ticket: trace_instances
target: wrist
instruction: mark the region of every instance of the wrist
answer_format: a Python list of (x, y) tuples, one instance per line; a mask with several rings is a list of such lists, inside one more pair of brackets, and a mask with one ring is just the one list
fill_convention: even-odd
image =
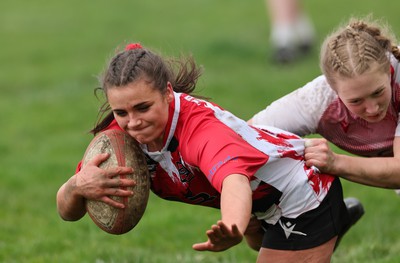
[(346, 172), (348, 165), (346, 165), (347, 161), (346, 162), (347, 157), (346, 155), (336, 154), (334, 154), (331, 168), (329, 172), (330, 173), (334, 175), (338, 175), (346, 173)]
[(80, 194), (79, 190), (79, 186), (78, 188), (77, 183), (79, 173), (78, 173), (74, 175), (67, 181), (65, 189), (67, 196), (68, 194), (71, 199), (77, 199), (82, 198), (83, 200), (83, 196)]

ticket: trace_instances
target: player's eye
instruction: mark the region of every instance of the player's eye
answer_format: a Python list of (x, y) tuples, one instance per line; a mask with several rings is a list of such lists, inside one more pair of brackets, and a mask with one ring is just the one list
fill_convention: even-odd
[(120, 117), (123, 117), (127, 115), (127, 112), (122, 110), (114, 110), (114, 112), (113, 110), (114, 114)]
[(384, 89), (379, 89), (381, 90), (378, 90), (371, 95), (374, 97), (378, 97), (382, 95), (384, 91)]
[(362, 100), (358, 99), (353, 100), (349, 101), (349, 104), (353, 105), (357, 105), (361, 104)]
[(141, 112), (145, 112), (149, 110), (150, 109), (150, 105), (142, 105), (135, 107), (137, 111)]

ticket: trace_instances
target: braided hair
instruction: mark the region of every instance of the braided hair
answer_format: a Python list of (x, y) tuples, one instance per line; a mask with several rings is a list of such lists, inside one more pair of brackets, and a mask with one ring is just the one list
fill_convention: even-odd
[[(383, 72), (389, 72), (390, 62), (388, 54), (392, 54), (398, 60), (400, 60), (400, 52), (397, 46), (393, 44), (394, 38), (387, 26), (378, 26), (377, 22), (372, 21), (371, 16), (364, 19), (351, 19), (349, 23), (345, 26), (340, 28), (335, 32), (326, 38), (322, 46), (320, 64), (321, 69), (331, 87), (335, 86), (337, 78), (349, 78), (360, 75), (368, 71), (377, 66)], [(382, 33), (386, 31), (389, 33)]]

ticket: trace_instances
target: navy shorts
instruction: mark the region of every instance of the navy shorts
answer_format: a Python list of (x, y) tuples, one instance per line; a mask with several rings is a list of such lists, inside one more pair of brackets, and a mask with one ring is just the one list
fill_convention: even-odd
[(343, 199), (342, 187), (339, 178), (335, 178), (327, 195), (318, 207), (301, 215), (295, 219), (282, 217), (278, 221), (275, 225), (268, 224), (264, 221), (262, 222), (265, 233), (263, 238), (262, 247), (266, 248), (282, 250), (302, 250), (320, 246), (336, 236), (351, 222), (345, 205)]

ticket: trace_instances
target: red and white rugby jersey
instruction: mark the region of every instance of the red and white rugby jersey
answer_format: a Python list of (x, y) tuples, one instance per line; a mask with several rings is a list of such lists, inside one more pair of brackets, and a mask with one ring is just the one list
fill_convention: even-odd
[[(244, 175), (249, 178), (253, 192), (253, 213), (270, 223), (275, 223), (281, 215), (294, 218), (303, 213), (317, 207), (326, 195), (334, 178), (328, 175), (315, 173), (313, 169), (305, 166), (303, 160), (304, 140), (293, 134), (267, 126), (265, 131), (252, 127), (229, 112), (212, 103), (198, 99), (185, 94), (174, 93), (175, 99), (170, 103), (169, 118), (164, 139), (164, 146), (161, 151), (153, 152), (148, 151), (146, 145), (141, 145), (143, 150), (153, 163), (155, 167), (151, 176), (151, 188), (154, 193), (162, 198), (192, 204), (219, 208), (222, 183), (225, 177), (235, 173)], [(115, 121), (108, 128), (119, 128)]]
[(324, 76), (320, 76), (298, 89), (274, 102), (265, 109), (253, 116), (253, 125), (271, 125), (292, 132), (301, 136), (305, 136), (311, 134), (319, 134), (337, 146), (353, 154), (369, 157), (378, 156), (393, 156), (393, 141), (395, 136), (400, 136), (399, 116), (400, 104), (400, 68), (399, 63), (392, 55), (391, 59), (392, 79), (392, 99), (391, 104), (388, 109), (386, 117), (381, 121), (377, 123), (370, 123), (360, 118), (349, 112), (343, 103), (338, 97), (336, 93), (331, 89)]

